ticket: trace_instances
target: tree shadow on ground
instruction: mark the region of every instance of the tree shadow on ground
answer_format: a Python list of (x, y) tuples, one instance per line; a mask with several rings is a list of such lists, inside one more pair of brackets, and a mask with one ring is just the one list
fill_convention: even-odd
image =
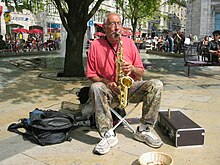
[[(218, 71), (214, 71), (209, 69), (207, 66), (203, 67), (191, 67), (191, 76), (189, 77), (187, 75), (187, 67), (184, 66), (184, 62), (183, 58), (174, 58), (170, 59), (149, 59), (147, 60), (152, 66), (147, 67), (146, 70), (151, 73), (156, 73), (167, 74), (186, 77), (188, 78), (193, 77), (200, 76), (210, 77), (214, 77)], [(147, 74), (146, 76), (148, 76)]]
[[(53, 76), (51, 77), (56, 77), (56, 75), (60, 70), (47, 71), (34, 69), (32, 70), (22, 70), (13, 66), (8, 67), (11, 63), (5, 62), (3, 67), (4, 71), (2, 74), (6, 74), (1, 77), (5, 78), (1, 81), (9, 82), (9, 84), (5, 83), (4, 88), (2, 88), (0, 99), (4, 102), (4, 101), (11, 100), (11, 104), (29, 103), (44, 102), (45, 98), (49, 101), (57, 101), (62, 97), (68, 94), (72, 94), (73, 86), (77, 86), (79, 89), (83, 86), (88, 86), (92, 83), (86, 79), (79, 80), (75, 79), (59, 79), (61, 80), (54, 79), (48, 76), (50, 78), (40, 76), (38, 75), (49, 74)], [(187, 69), (184, 65), (183, 58), (169, 58), (167, 59), (150, 59), (146, 60), (153, 65), (147, 68), (144, 76), (144, 80), (154, 79), (158, 79), (162, 80), (165, 85), (174, 82), (176, 86), (178, 82), (179, 83), (185, 83), (189, 81), (195, 81), (195, 85), (199, 81), (199, 77), (203, 77), (210, 78), (214, 80), (220, 80), (216, 75), (218, 75), (218, 71), (213, 71), (206, 67), (192, 67), (192, 70), (190, 78), (186, 76)], [(176, 78), (174, 81), (171, 76), (175, 76)], [(199, 84), (205, 87), (206, 84)]]
[(65, 96), (65, 95), (74, 94), (73, 88), (80, 88), (84, 86), (88, 85), (88, 81), (77, 81), (71, 80), (67, 81), (60, 81), (49, 79), (38, 77), (38, 75), (42, 72), (37, 70), (32, 70), (30, 71), (24, 71), (10, 79), (12, 80), (1, 89), (1, 94), (0, 98), (2, 102), (4, 102), (10, 100), (12, 104), (31, 103), (33, 104), (37, 102), (44, 102), (45, 100), (50, 101), (56, 101), (61, 100), (59, 99)]
[(194, 89), (195, 87), (208, 88), (206, 87), (217, 86), (215, 85), (219, 83), (220, 78), (219, 73), (219, 69), (215, 67), (193, 67), (192, 66), (190, 74), (191, 73), (189, 77), (187, 75), (187, 67), (184, 67), (184, 62), (182, 58), (175, 58), (171, 59), (148, 59), (148, 61), (153, 65), (146, 68), (145, 72), (146, 72), (143, 78), (144, 80), (157, 79), (161, 80), (163, 83), (165, 88), (172, 89)]
[(24, 71), (21, 69), (20, 69), (6, 61), (1, 61), (0, 72), (1, 70), (0, 75), (1, 82), (0, 87), (0, 88), (4, 88), (9, 82), (13, 81), (13, 79), (20, 76)]

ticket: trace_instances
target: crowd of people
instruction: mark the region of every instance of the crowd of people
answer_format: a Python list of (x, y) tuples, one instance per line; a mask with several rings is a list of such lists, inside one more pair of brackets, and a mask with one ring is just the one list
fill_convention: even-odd
[(198, 42), (198, 39), (196, 35), (192, 36), (192, 34), (189, 34), (188, 38), (187, 36), (186, 38), (185, 33), (180, 31), (176, 32), (170, 31), (171, 32), (167, 32), (162, 35), (158, 36), (157, 35), (149, 36), (144, 39), (143, 40), (149, 44), (150, 48), (150, 50), (161, 51), (163, 52), (178, 53), (180, 54), (183, 53), (184, 44), (191, 44), (195, 42)]
[(180, 32), (170, 32), (163, 34), (165, 35), (155, 36), (149, 36), (144, 39), (148, 42), (147, 43), (151, 45), (151, 49), (153, 50), (165, 52), (177, 53), (181, 53), (182, 51), (182, 47), (185, 41), (185, 35), (184, 33), (179, 31)]
[[(215, 30), (212, 34), (212, 36), (205, 35), (207, 36), (203, 37), (200, 41), (196, 35), (189, 34), (187, 38), (183, 32), (170, 32), (165, 34), (158, 37), (157, 36), (151, 37), (152, 36), (145, 37), (147, 38), (142, 40), (149, 45), (146, 45), (145, 43), (145, 47), (141, 47), (150, 50), (160, 51), (164, 52), (177, 53), (182, 54), (184, 50), (184, 45), (196, 45), (197, 47), (198, 54), (202, 56), (203, 60), (216, 62), (220, 62), (220, 60), (217, 60), (218, 53), (220, 50), (220, 40), (219, 42), (220, 36), (220, 32), (219, 30)], [(141, 45), (136, 44), (139, 49)]]
[(11, 35), (6, 35), (5, 40), (3, 40), (3, 36), (1, 34), (0, 37), (0, 52), (25, 52), (42, 51), (46, 51), (59, 50), (60, 48), (60, 38), (55, 38), (54, 40), (51, 34), (43, 43), (42, 36), (40, 35), (28, 35), (27, 39), (25, 39), (22, 37), (11, 37)]
[(201, 55), (204, 61), (216, 62), (220, 63), (220, 32), (219, 30), (215, 30), (212, 34), (212, 37), (206, 36), (204, 37), (202, 41), (198, 42), (198, 51), (199, 55)]

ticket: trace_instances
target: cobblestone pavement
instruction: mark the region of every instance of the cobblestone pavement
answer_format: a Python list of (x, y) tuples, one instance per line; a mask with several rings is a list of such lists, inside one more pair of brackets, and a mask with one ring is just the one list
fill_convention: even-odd
[[(127, 165), (134, 165), (139, 164), (137, 160), (142, 153), (155, 151), (162, 152), (169, 154), (173, 159), (175, 165), (193, 165), (197, 164), (202, 165), (218, 165), (220, 161), (220, 142), (218, 138), (220, 130), (220, 113), (219, 109), (220, 105), (219, 101), (220, 99), (220, 67), (200, 67), (192, 68), (191, 77), (187, 77), (186, 69), (183, 65), (183, 58), (166, 57), (155, 55), (148, 55), (142, 50), (141, 55), (144, 62), (153, 64), (146, 70), (144, 79), (158, 79), (162, 80), (164, 84), (164, 88), (161, 106), (161, 110), (170, 108), (171, 110), (178, 109), (198, 124), (205, 129), (205, 145), (194, 147), (175, 147), (168, 137), (162, 134), (160, 128), (156, 127), (157, 132), (164, 142), (164, 145), (159, 149), (153, 149), (142, 143), (137, 142), (133, 138), (133, 134), (125, 128), (120, 127), (116, 130), (119, 140), (119, 144), (110, 150), (108, 154), (101, 156), (91, 154), (95, 144), (99, 142), (99, 136), (96, 131), (88, 127), (82, 127), (73, 131), (71, 135), (74, 140), (56, 145), (42, 147), (31, 143), (25, 140), (20, 136), (7, 131), (7, 126), (21, 118), (27, 117), (29, 112), (36, 108), (60, 110), (69, 110), (64, 108), (64, 103), (74, 104), (80, 104), (77, 99), (75, 93), (80, 87), (89, 85), (91, 83), (84, 79), (64, 79), (61, 81), (56, 78), (56, 73), (60, 70), (60, 66), (53, 69), (54, 63), (49, 63), (47, 70), (38, 59), (25, 61), (21, 59), (17, 60), (5, 60), (0, 59), (0, 113), (0, 148), (1, 146), (0, 161), (0, 165), (15, 165), (26, 164), (43, 165), (47, 164), (56, 165), (110, 165), (114, 164)], [(129, 117), (138, 117), (142, 114), (140, 113), (141, 105), (139, 105), (134, 112), (131, 113)], [(134, 128), (138, 124), (131, 124)], [(133, 107), (129, 105), (128, 109)], [(67, 112), (73, 112), (72, 109)]]

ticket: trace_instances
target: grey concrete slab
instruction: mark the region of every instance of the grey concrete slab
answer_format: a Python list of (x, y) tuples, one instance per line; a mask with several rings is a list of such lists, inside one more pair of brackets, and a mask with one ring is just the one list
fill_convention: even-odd
[(4, 160), (5, 159), (9, 158), (13, 156), (23, 152), (24, 151), (34, 147), (35, 146), (37, 145), (30, 143), (30, 142), (23, 139), (22, 136), (16, 135), (18, 136), (14, 136), (0, 141), (0, 148), (2, 149), (1, 152), (0, 157), (0, 161)]

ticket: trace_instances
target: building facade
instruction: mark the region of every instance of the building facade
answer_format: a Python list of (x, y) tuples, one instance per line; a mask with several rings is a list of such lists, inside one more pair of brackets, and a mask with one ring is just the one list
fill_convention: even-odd
[(193, 1), (189, 0), (187, 4), (187, 14), (186, 31), (186, 35), (187, 37), (190, 33), (193, 35), (195, 35), (200, 39), (207, 35), (210, 36), (211, 36), (213, 31), (216, 30), (220, 30), (220, 1), (218, 0), (197, 0)]
[(150, 30), (154, 30), (156, 29), (158, 33), (161, 33), (169, 31), (173, 31), (177, 32), (178, 31), (185, 32), (186, 26), (186, 8), (185, 6), (181, 6), (177, 4), (170, 5), (166, 3), (168, 1), (166, 0), (162, 0), (161, 3), (161, 5), (159, 10), (160, 12), (158, 17), (153, 20), (149, 21), (149, 25), (148, 29)]
[[(32, 13), (28, 10), (23, 9), (23, 10), (19, 12), (15, 11), (11, 11), (6, 7), (4, 3), (0, 2), (0, 6), (2, 6), (1, 22), (0, 23), (1, 27), (0, 32), (4, 37), (7, 33), (9, 35), (13, 34), (13, 30), (14, 30), (21, 27), (30, 30), (34, 28), (40, 29), (44, 32), (42, 36), (42, 38), (44, 41), (48, 39), (51, 35), (55, 38), (59, 38), (60, 36), (61, 21), (58, 12), (52, 3), (45, 5), (45, 11), (37, 13), (36, 14)], [(23, 34), (24, 38), (28, 38), (27, 37), (28, 34)]]
[[(0, 33), (4, 36), (5, 35), (7, 30), (8, 30), (8, 33), (12, 33), (12, 32), (14, 29), (22, 27), (26, 29), (29, 29), (29, 26), (33, 25), (35, 22), (35, 18), (33, 14), (29, 11), (28, 10), (24, 10), (21, 12), (13, 12), (8, 10), (4, 3), (0, 2), (0, 5), (2, 9), (1, 20), (1, 29)], [(9, 29), (6, 29), (7, 28)]]
[[(21, 27), (28, 29), (32, 26), (37, 27), (37, 26), (44, 31), (44, 38), (47, 38), (49, 34), (54, 33), (59, 34), (62, 24), (58, 13), (56, 9), (51, 2), (45, 6), (45, 11), (35, 14), (33, 14), (27, 11), (21, 12), (10, 12), (11, 19), (8, 23), (10, 33), (14, 29)], [(185, 31), (186, 25), (186, 8), (175, 4), (169, 5), (165, 3), (168, 0), (161, 0), (160, 15), (149, 21), (146, 20), (137, 26), (137, 30), (143, 33), (147, 33), (151, 34), (155, 30), (159, 35), (165, 31)], [(88, 25), (86, 38), (89, 39), (94, 38), (94, 34), (97, 30), (100, 27), (95, 25), (102, 25), (106, 13), (111, 12), (116, 12), (120, 14), (122, 13), (117, 6), (116, 0), (105, 0), (101, 5), (98, 10), (94, 15), (88, 22), (87, 27)], [(4, 17), (2, 15), (1, 20), (1, 25), (2, 29), (1, 33), (4, 35), (6, 33)], [(129, 19), (123, 18), (124, 27), (131, 28), (131, 23)], [(94, 7), (96, 1), (91, 4), (90, 9)], [(124, 0), (125, 5), (129, 2)], [(45, 0), (42, 1), (46, 3)]]

